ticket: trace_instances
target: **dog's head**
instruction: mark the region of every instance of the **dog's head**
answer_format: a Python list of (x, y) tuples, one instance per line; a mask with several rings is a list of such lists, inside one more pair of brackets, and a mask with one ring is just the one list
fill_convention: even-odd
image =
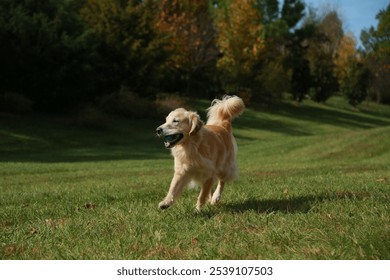
[(173, 111), (166, 117), (166, 121), (163, 125), (159, 126), (156, 130), (157, 136), (164, 140), (164, 144), (166, 148), (172, 148), (176, 145), (180, 143), (184, 142), (191, 136), (196, 134), (204, 124), (200, 119), (199, 115), (196, 112), (188, 111), (182, 108), (180, 108)]

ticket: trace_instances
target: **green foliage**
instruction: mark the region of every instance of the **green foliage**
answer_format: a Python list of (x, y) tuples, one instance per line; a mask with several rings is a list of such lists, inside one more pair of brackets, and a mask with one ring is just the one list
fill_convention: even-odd
[(314, 101), (319, 102), (324, 102), (333, 95), (338, 88), (337, 81), (334, 75), (333, 64), (329, 61), (330, 57), (315, 57), (319, 60), (312, 61), (312, 72), (314, 83), (313, 81), (312, 93), (311, 97)]
[(91, 51), (90, 39), (77, 15), (80, 7), (80, 1), (31, 1), (23, 0), (17, 1), (5, 0), (0, 2), (0, 92), (10, 91), (22, 94), (34, 101), (36, 107), (46, 110), (54, 110), (60, 108), (65, 108), (74, 102), (73, 98), (77, 97), (77, 100), (85, 100), (90, 92), (90, 79), (93, 72), (90, 62), (92, 58)]
[(134, 1), (88, 0), (82, 10), (81, 15), (82, 20), (87, 24), (87, 28), (98, 40), (97, 53), (98, 57), (96, 66), (99, 72), (99, 79), (106, 94), (112, 91), (118, 90), (122, 85), (133, 91), (141, 93), (146, 97), (154, 93), (154, 91), (161, 79), (161, 62), (164, 58), (164, 52), (162, 46), (162, 40), (156, 32), (154, 26), (156, 9), (157, 10), (155, 1)]
[(334, 94), (338, 89), (338, 82), (335, 73), (335, 65), (333, 59), (343, 35), (342, 24), (338, 14), (334, 11), (330, 11), (321, 16), (314, 15), (314, 18), (312, 18), (306, 22), (308, 31), (311, 36), (308, 40), (308, 49), (305, 55), (305, 57), (309, 63), (311, 77), (312, 82), (311, 87), (311, 98), (317, 102), (324, 102)]
[(390, 103), (390, 95), (389, 91), (390, 81), (390, 38), (390, 5), (388, 5), (386, 9), (382, 10), (377, 14), (378, 24), (376, 28), (372, 27), (368, 30), (363, 30), (361, 34), (361, 39), (365, 49), (364, 54), (367, 66), (370, 70), (372, 74), (372, 81), (369, 90), (371, 93), (371, 98), (379, 103), (379, 102)]
[(304, 15), (304, 13), (305, 5), (303, 1), (299, 0), (284, 0), (283, 6), (281, 11), (282, 19), (286, 22), (290, 29), (294, 27), (300, 22)]
[(279, 18), (279, 12), (280, 14), (279, 5), (279, 1), (277, 0), (257, 0), (254, 2), (254, 6), (258, 9), (259, 9), (262, 15), (262, 21), (264, 24), (268, 24), (273, 22)]
[(310, 89), (313, 85), (314, 79), (310, 67), (310, 63), (308, 55), (310, 48), (309, 40), (312, 39), (315, 32), (315, 27), (313, 24), (305, 23), (302, 27), (294, 31), (294, 35), (290, 36), (289, 53), (285, 60), (285, 64), (288, 69), (292, 72), (290, 93), (292, 94), (292, 99), (301, 103), (308, 94)]
[(283, 93), (290, 91), (290, 83), (291, 77), (290, 73), (285, 70), (281, 62), (274, 61), (270, 61), (263, 66), (263, 70), (260, 75), (256, 77), (256, 81), (262, 86), (258, 90), (261, 96), (254, 96), (253, 98), (254, 100), (259, 99), (268, 102), (275, 100), (280, 100)]
[(348, 74), (346, 78), (341, 85), (340, 88), (341, 93), (345, 95), (348, 101), (352, 106), (356, 106), (362, 102), (367, 98), (370, 75), (369, 71), (363, 64), (359, 63), (351, 63), (348, 70)]

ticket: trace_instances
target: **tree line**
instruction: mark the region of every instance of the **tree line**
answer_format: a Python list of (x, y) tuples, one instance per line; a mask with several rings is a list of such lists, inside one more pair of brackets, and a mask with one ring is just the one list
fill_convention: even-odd
[(163, 94), (205, 98), (225, 94), (237, 94), (252, 103), (267, 103), (279, 100), (286, 94), (298, 102), (310, 98), (318, 102), (324, 102), (335, 93), (342, 93), (353, 106), (369, 98), (378, 102), (390, 103), (389, 82), (390, 60), (390, 6), (378, 12), (378, 26), (362, 31), (361, 36), (363, 47), (358, 50), (356, 40), (351, 33), (345, 33), (342, 21), (337, 11), (330, 9), (319, 11), (300, 0), (119, 0), (1, 0), (0, 8), (0, 110), (24, 111), (31, 107), (38, 111), (61, 111), (72, 110), (91, 103), (99, 104), (114, 111), (127, 102), (142, 103), (142, 100), (154, 100)]

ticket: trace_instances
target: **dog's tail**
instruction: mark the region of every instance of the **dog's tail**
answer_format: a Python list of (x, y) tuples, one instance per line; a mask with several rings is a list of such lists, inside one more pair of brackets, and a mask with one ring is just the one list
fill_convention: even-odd
[(241, 98), (234, 96), (229, 96), (225, 95), (221, 100), (217, 99), (213, 100), (211, 107), (208, 108), (208, 118), (207, 125), (216, 125), (221, 126), (231, 132), (231, 121), (236, 117), (240, 115), (245, 109), (245, 105)]

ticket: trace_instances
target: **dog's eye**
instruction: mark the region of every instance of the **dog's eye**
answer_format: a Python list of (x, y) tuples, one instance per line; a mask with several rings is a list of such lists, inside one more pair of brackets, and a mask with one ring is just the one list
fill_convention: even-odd
[(174, 118), (173, 123), (177, 123), (175, 124), (179, 123), (179, 119), (175, 119)]

